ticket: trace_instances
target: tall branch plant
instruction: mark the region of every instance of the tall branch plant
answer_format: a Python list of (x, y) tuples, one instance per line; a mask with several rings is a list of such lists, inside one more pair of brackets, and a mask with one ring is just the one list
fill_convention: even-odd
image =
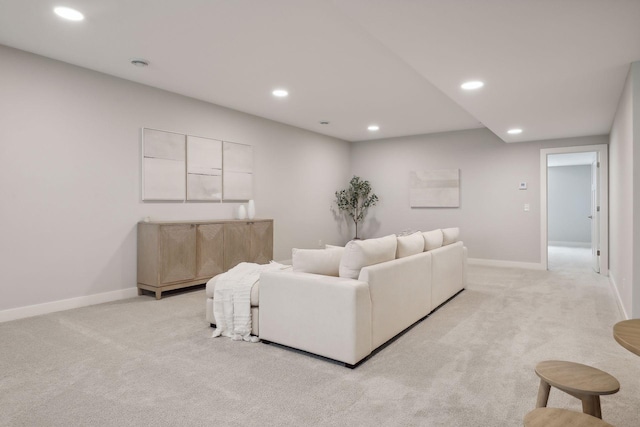
[(369, 207), (374, 206), (378, 200), (378, 196), (371, 192), (371, 186), (369, 181), (363, 180), (358, 176), (354, 176), (351, 180), (348, 188), (341, 190), (335, 192), (336, 199), (335, 201), (339, 210), (344, 212), (350, 216), (355, 225), (355, 238), (358, 239), (358, 224), (362, 222)]

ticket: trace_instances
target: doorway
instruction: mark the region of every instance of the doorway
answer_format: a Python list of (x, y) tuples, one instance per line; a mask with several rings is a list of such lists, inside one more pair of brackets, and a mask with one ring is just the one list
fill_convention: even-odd
[(560, 265), (591, 269), (603, 275), (608, 275), (608, 246), (607, 223), (608, 219), (607, 188), (607, 145), (594, 145), (592, 146), (568, 147), (541, 150), (541, 264), (544, 269), (554, 268)]

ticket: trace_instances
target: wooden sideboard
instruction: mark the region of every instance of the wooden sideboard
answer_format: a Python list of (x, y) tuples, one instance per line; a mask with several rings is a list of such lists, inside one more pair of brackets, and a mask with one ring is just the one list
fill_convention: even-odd
[(273, 257), (273, 220), (256, 220), (232, 220), (177, 222), (139, 222), (137, 229), (137, 282), (139, 296), (144, 290), (155, 292), (156, 299), (160, 299), (162, 292), (206, 283), (211, 278), (232, 268), (241, 262), (253, 262), (266, 265)]

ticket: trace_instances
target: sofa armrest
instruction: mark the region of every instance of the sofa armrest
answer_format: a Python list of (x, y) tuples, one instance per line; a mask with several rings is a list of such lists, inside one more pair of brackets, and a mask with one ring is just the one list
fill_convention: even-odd
[(465, 287), (466, 273), (466, 264), (465, 249), (462, 241), (457, 242), (428, 252), (432, 253), (432, 305), (434, 310), (436, 308)]
[(371, 353), (371, 300), (367, 283), (356, 280), (298, 272), (263, 272), (260, 277), (260, 306), (259, 310), (260, 338), (354, 365)]
[(362, 268), (359, 279), (369, 284), (369, 288), (372, 304), (372, 345), (374, 350), (416, 322), (428, 315), (432, 309), (431, 298), (432, 288), (431, 253), (423, 252), (418, 254)]

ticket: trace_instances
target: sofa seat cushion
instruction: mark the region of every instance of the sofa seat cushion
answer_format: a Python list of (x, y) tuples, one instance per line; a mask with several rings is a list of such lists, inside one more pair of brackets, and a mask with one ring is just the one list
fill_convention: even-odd
[(422, 233), (417, 232), (409, 235), (397, 237), (397, 245), (396, 258), (402, 258), (420, 253), (424, 251), (425, 242)]
[(339, 277), (357, 279), (363, 267), (388, 261), (395, 259), (397, 246), (397, 238), (394, 234), (385, 237), (363, 240), (352, 240), (346, 244), (339, 268)]
[[(252, 307), (259, 307), (259, 289), (260, 281), (257, 281), (253, 286), (251, 290), (250, 303)], [(215, 287), (217, 280), (221, 275), (217, 275), (208, 281), (206, 285), (206, 294), (207, 298), (213, 299), (214, 295)]]
[(339, 267), (344, 248), (336, 247), (325, 249), (297, 249), (295, 247), (292, 251), (292, 259), (293, 271), (303, 272), (337, 277), (339, 274)]

